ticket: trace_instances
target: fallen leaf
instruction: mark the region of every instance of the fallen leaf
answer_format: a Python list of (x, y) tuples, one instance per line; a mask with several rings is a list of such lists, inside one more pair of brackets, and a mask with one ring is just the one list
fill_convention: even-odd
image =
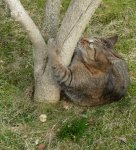
[(45, 144), (39, 144), (37, 148), (37, 150), (46, 150), (46, 148)]

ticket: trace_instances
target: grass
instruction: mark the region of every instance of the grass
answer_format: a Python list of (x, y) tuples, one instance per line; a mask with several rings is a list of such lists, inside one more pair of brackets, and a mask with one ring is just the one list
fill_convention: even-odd
[(60, 139), (63, 139), (68, 138), (74, 141), (78, 141), (83, 135), (85, 131), (85, 130), (88, 126), (87, 118), (79, 117), (81, 118), (76, 118), (71, 121), (71, 122), (69, 121), (63, 125), (57, 135)]
[[(136, 56), (135, 52), (136, 48), (136, 1), (132, 0), (104, 0), (87, 27), (85, 31), (84, 35), (101, 36), (110, 36), (115, 34), (119, 34), (119, 40), (116, 46), (116, 48), (121, 55), (125, 58), (128, 63), (131, 77), (131, 84), (128, 92), (126, 96), (122, 101), (103, 106), (101, 106), (90, 108), (84, 108), (62, 102), (56, 105), (39, 104), (29, 101), (25, 96), (26, 89), (32, 84), (33, 80), (32, 46), (26, 34), (20, 25), (12, 20), (4, 4), (0, 1), (0, 71), (0, 150), (35, 150), (37, 146), (37, 143), (44, 143), (48, 150), (110, 150), (108, 149), (117, 150), (136, 150), (136, 70)], [(44, 14), (44, 0), (21, 0), (27, 10), (40, 29), (42, 30)], [(62, 11), (61, 10), (62, 16), (67, 8), (70, 1), (68, 0), (63, 0)], [(47, 114), (47, 121), (43, 123), (38, 119), (41, 114)]]

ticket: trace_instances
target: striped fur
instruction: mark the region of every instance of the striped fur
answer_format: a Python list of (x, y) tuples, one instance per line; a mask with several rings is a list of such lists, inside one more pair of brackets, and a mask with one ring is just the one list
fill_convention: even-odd
[(113, 47), (117, 40), (117, 37), (113, 37), (108, 39), (100, 38), (82, 38), (78, 43), (72, 58), (71, 63), (68, 67), (63, 66), (60, 61), (54, 48), (50, 49), (49, 56), (55, 80), (57, 81), (61, 88), (70, 99), (74, 102), (80, 105), (85, 106), (92, 106), (109, 103), (111, 102), (120, 100), (124, 96), (127, 91), (129, 83), (129, 76), (127, 64), (125, 62), (116, 52)]

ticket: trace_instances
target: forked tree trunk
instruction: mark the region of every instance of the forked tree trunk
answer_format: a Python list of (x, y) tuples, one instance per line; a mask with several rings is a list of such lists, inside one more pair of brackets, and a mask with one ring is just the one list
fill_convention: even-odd
[[(101, 1), (102, 0), (72, 0), (64, 18), (61, 26), (60, 29), (58, 28), (59, 24), (60, 4), (61, 0), (48, 0), (47, 3), (45, 11), (46, 13), (46, 17), (45, 17), (47, 33), (46, 37), (47, 41), (50, 38), (56, 38), (57, 43), (57, 47), (60, 52), (60, 58), (63, 64), (67, 66), (69, 65), (75, 47), (77, 42), (82, 34), (85, 28), (96, 9), (99, 5)], [(47, 49), (48, 45), (45, 42), (40, 32), (34, 23), (21, 4), (19, 0), (4, 0), (6, 4), (7, 4), (11, 11), (13, 18), (21, 24), (22, 24), (24, 28), (27, 32), (30, 39), (33, 44), (34, 48), (33, 53), (34, 66), (35, 88), (35, 92), (34, 96), (36, 101), (41, 102), (57, 102), (60, 98), (60, 91), (59, 87), (53, 78), (52, 73), (50, 66), (48, 62), (47, 53)]]
[[(85, 29), (85, 28), (96, 9), (99, 5), (101, 1), (102, 0), (89, 0), (83, 1), (79, 0), (75, 0), (71, 2), (71, 3), (64, 18), (61, 26), (59, 30), (56, 38), (57, 42), (58, 45), (57, 45), (60, 52), (60, 58), (63, 64), (67, 66), (68, 66), (71, 60), (75, 46), (76, 46), (77, 42)], [(50, 102), (55, 102), (59, 100), (60, 98), (60, 91), (59, 87), (53, 79), (51, 72), (51, 70), (49, 65), (47, 62), (47, 67), (45, 71), (42, 79), (42, 83), (40, 85), (41, 88), (40, 89), (38, 92), (39, 96), (36, 98), (38, 101), (41, 100), (50, 100)], [(48, 19), (44, 20), (51, 23), (53, 21), (51, 21), (53, 17), (54, 13), (51, 13), (46, 11), (47, 16), (48, 14)], [(51, 28), (48, 28), (54, 25), (48, 24), (47, 28), (47, 29), (49, 33)], [(51, 32), (50, 37), (55, 37)], [(52, 29), (56, 29), (56, 27), (52, 27)], [(53, 0), (50, 0), (46, 3), (49, 4), (48, 2)], [(38, 97), (40, 97), (40, 99), (38, 100)], [(40, 91), (44, 91), (45, 92), (40, 92)], [(48, 8), (49, 8), (48, 4), (47, 7)], [(54, 21), (57, 22), (58, 24), (58, 21)]]

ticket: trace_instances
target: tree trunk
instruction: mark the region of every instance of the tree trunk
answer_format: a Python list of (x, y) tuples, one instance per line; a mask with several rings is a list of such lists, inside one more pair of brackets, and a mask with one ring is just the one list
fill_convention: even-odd
[[(59, 24), (60, 2), (62, 0), (49, 0), (47, 1), (46, 10), (46, 26), (47, 32), (46, 39), (52, 38), (56, 37), (57, 44), (57, 48), (60, 52), (60, 58), (63, 64), (67, 66), (69, 65), (75, 47), (86, 26), (96, 9), (99, 5), (101, 1), (102, 0), (72, 0), (72, 1), (64, 18), (61, 26), (59, 30), (58, 29)], [(40, 32), (32, 20), (23, 7), (19, 0), (4, 0), (6, 4), (7, 4), (11, 11), (12, 17), (21, 24), (22, 24), (28, 35), (34, 47), (33, 53), (34, 67), (35, 89), (34, 97), (36, 101), (41, 102), (57, 102), (60, 98), (60, 89), (56, 82), (54, 80), (52, 75), (52, 71), (48, 62), (47, 53), (48, 46), (45, 42)]]

